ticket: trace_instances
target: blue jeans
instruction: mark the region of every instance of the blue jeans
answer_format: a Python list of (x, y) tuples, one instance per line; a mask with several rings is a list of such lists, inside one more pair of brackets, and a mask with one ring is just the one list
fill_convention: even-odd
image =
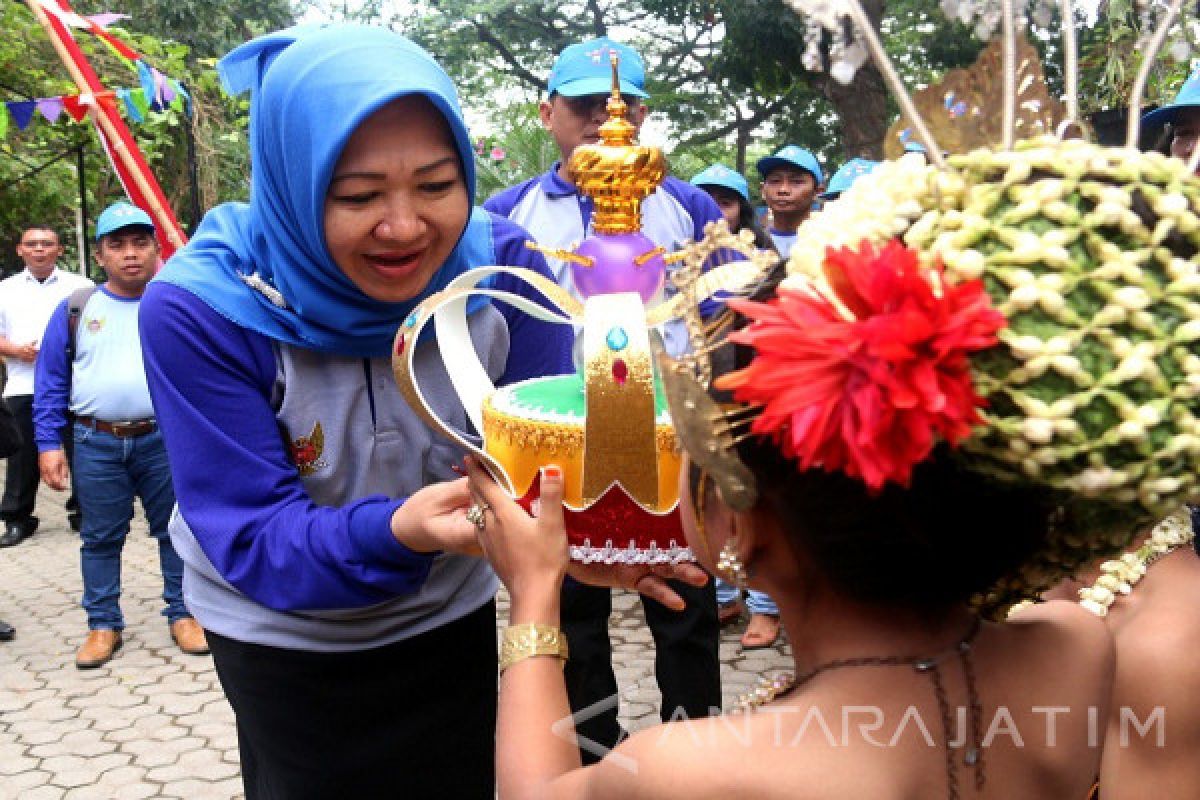
[(163, 597), (166, 607), (163, 613), (171, 623), (190, 616), (184, 605), (182, 595), (182, 562), (170, 542), (167, 528), (175, 500), (166, 453), (160, 430), (137, 437), (121, 438), (76, 423), (73, 428), (74, 450), (72, 467), (83, 520), (81, 532), (81, 568), (84, 588), (82, 604), (87, 613), (89, 629), (123, 630), (124, 622), (119, 605), (121, 581), (121, 553), (133, 514), (134, 496), (140, 498), (152, 535), (158, 542), (160, 564), (164, 582)]
[[(751, 614), (779, 615), (779, 610), (773, 600), (763, 592), (748, 588), (746, 606)], [(739, 599), (739, 594), (735, 586), (716, 577), (716, 591), (718, 605), (726, 605)]]

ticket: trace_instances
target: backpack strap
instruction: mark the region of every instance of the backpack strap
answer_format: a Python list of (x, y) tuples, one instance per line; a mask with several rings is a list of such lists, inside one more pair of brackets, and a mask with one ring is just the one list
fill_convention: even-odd
[(76, 354), (77, 334), (83, 310), (91, 296), (96, 290), (95, 285), (74, 290), (68, 297), (68, 317), (67, 359), (68, 365), (72, 365)]

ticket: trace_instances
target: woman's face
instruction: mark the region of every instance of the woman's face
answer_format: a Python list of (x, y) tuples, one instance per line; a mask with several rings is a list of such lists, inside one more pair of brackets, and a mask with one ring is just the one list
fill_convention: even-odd
[(737, 233), (740, 228), (740, 195), (736, 192), (724, 187), (707, 185), (703, 187), (712, 197), (718, 206), (731, 232)]
[(335, 167), (324, 205), (324, 232), (330, 256), (347, 277), (367, 296), (383, 302), (403, 302), (418, 295), (450, 254), (466, 226), (469, 210), (468, 193), (457, 151), (446, 121), (425, 97), (411, 96), (393, 101), (369, 117), (350, 137)]

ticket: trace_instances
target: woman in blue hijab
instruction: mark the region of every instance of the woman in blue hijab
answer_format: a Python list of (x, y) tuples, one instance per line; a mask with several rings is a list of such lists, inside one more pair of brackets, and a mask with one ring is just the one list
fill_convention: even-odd
[[(228, 91), (251, 91), (250, 143), (253, 171), (249, 204), (226, 204), (209, 212), (190, 244), (173, 258), (149, 288), (142, 303), (141, 326), (149, 385), (169, 453), (178, 503), (170, 534), (185, 564), (185, 601), (206, 630), (219, 678), (236, 715), (246, 797), (492, 797), (496, 670), (494, 574), (476, 555), (475, 528), (463, 515), (472, 498), (451, 468), (462, 456), (409, 412), (390, 374), (390, 350), (394, 332), (419, 301), (467, 269), (486, 264), (510, 264), (547, 272), (541, 257), (523, 247), (528, 234), (505, 219), (473, 210), (473, 152), (453, 87), (442, 69), (414, 43), (383, 29), (346, 25), (292, 29), (257, 39), (231, 52), (219, 66)], [(502, 383), (570, 369), (570, 331), (480, 300), (469, 315), (472, 337), (493, 380)], [(426, 396), (444, 418), (466, 431), (469, 425), (437, 355), (428, 348), (416, 358)], [(497, 288), (528, 294), (519, 284), (499, 279)]]

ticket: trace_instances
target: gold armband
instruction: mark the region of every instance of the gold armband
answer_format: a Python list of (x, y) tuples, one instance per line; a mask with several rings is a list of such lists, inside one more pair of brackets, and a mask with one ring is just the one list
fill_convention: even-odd
[(502, 672), (514, 664), (527, 658), (545, 655), (557, 657), (565, 663), (568, 656), (568, 648), (565, 636), (558, 627), (533, 623), (506, 626), (503, 631), (499, 659), (499, 667)]

